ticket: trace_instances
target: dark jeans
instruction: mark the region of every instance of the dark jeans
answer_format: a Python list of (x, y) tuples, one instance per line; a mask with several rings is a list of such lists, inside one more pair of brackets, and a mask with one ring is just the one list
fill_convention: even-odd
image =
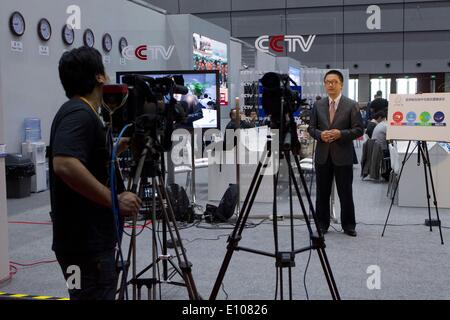
[(75, 271), (67, 269), (71, 266), (78, 266), (80, 270), (80, 288), (69, 288), (70, 300), (114, 300), (117, 288), (118, 275), (117, 275), (114, 250), (91, 256), (61, 255), (57, 253), (57, 259), (61, 267), (68, 286), (74, 283), (74, 279)]
[(353, 170), (353, 165), (343, 166), (337, 166), (333, 164), (331, 159), (329, 156), (325, 164), (316, 164), (316, 211), (320, 229), (321, 228), (327, 230), (330, 224), (330, 198), (331, 194), (333, 177), (335, 178), (337, 191), (339, 196), (341, 208), (341, 225), (344, 230), (354, 230), (356, 225), (354, 204), (352, 194)]

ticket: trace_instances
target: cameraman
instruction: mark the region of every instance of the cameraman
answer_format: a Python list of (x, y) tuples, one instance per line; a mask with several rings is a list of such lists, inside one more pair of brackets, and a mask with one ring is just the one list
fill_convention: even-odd
[[(111, 152), (110, 137), (107, 137), (107, 131), (99, 115), (99, 108), (102, 103), (102, 88), (107, 81), (101, 55), (96, 49), (82, 47), (63, 54), (59, 63), (59, 76), (66, 95), (70, 100), (63, 104), (55, 116), (51, 127), (49, 169), (51, 203), (53, 230), (53, 249), (61, 267), (69, 289), (70, 298), (74, 300), (114, 300), (117, 287), (117, 277), (115, 258), (115, 249), (117, 241), (117, 235), (114, 217), (111, 208), (111, 193), (108, 187), (108, 166)], [(142, 201), (133, 193), (124, 192), (118, 195), (120, 213), (125, 216), (137, 214)]]

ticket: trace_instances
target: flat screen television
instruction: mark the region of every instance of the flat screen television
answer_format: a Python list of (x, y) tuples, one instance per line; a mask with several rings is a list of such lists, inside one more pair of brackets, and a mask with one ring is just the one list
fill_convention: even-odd
[[(122, 77), (125, 75), (136, 74), (154, 78), (158, 78), (179, 75), (183, 76), (184, 82), (189, 91), (187, 95), (174, 95), (174, 97), (184, 105), (188, 112), (187, 120), (178, 127), (191, 128), (200, 128), (205, 129), (216, 128), (220, 129), (220, 107), (218, 99), (220, 95), (219, 75), (218, 71), (201, 71), (183, 70), (181, 71), (136, 71), (116, 72), (116, 79), (117, 83), (122, 83)], [(196, 119), (191, 122), (190, 119)]]

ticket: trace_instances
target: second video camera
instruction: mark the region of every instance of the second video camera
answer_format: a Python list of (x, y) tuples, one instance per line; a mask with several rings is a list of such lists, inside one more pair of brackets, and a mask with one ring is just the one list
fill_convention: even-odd
[(185, 113), (184, 109), (174, 97), (174, 94), (178, 94), (183, 95), (188, 93), (188, 89), (184, 85), (184, 80), (182, 76), (175, 76), (160, 78), (154, 78), (135, 74), (125, 75), (122, 79), (123, 85), (105, 85), (103, 97), (105, 108), (108, 112), (102, 113), (105, 122), (110, 123), (114, 134), (118, 134), (127, 124), (134, 124), (131, 128), (125, 132), (124, 136), (129, 137), (138, 135), (143, 136), (151, 136), (156, 139), (159, 136), (164, 136), (162, 145), (165, 150), (170, 149), (170, 139), (173, 129), (174, 123), (179, 123), (183, 121), (185, 117)]

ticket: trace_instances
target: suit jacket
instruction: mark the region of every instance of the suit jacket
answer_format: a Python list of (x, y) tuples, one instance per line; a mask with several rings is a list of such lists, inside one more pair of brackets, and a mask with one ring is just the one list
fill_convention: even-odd
[[(353, 164), (353, 140), (363, 135), (364, 131), (363, 126), (363, 121), (358, 106), (357, 102), (350, 99), (342, 95), (332, 123), (330, 125), (329, 112), (329, 98), (325, 98), (315, 102), (312, 112), (308, 131), (311, 136), (318, 141), (316, 149), (315, 158), (316, 163), (321, 164), (325, 164), (329, 154), (334, 165), (341, 166)], [(341, 138), (331, 143), (327, 143), (323, 142), (320, 135), (324, 130), (337, 129), (341, 131)]]

